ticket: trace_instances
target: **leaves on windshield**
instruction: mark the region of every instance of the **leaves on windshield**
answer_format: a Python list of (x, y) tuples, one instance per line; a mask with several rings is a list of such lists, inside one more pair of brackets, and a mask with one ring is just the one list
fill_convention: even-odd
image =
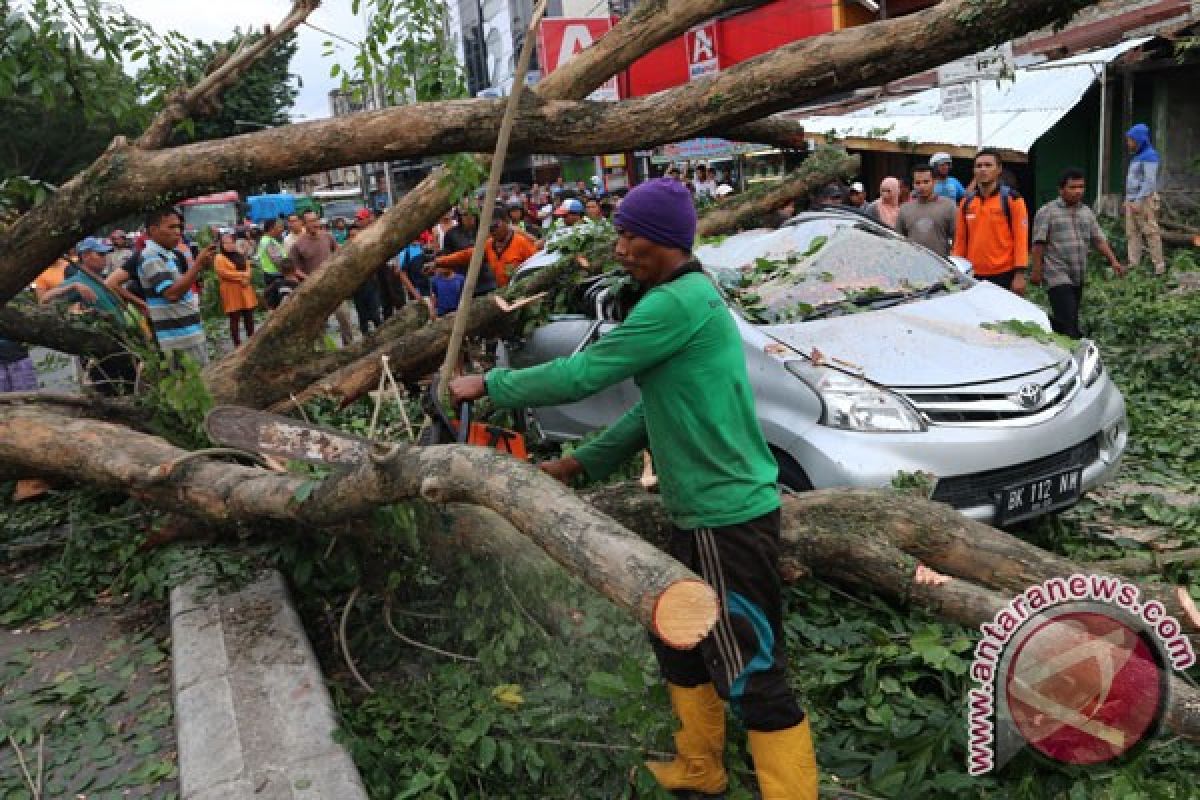
[(819, 315), (837, 315), (857, 313), (906, 301), (913, 297), (949, 288), (948, 267), (905, 242), (854, 227), (847, 226), (804, 240), (802, 231), (788, 242), (796, 249), (789, 253), (776, 255), (769, 252), (737, 271), (725, 283), (730, 298), (750, 321), (763, 324), (782, 324), (800, 321)]
[(1011, 319), (998, 322), (989, 322), (981, 323), (980, 327), (989, 330), (1001, 333), (1005, 333), (1034, 340), (1042, 344), (1055, 345), (1069, 352), (1073, 352), (1079, 343), (1069, 337), (1046, 330), (1034, 321)]

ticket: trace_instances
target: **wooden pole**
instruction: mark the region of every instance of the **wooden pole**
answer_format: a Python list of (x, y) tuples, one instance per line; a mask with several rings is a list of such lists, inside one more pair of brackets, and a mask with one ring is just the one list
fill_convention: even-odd
[(463, 287), (459, 305), (442, 369), (442, 392), (446, 390), (459, 360), (463, 341), (469, 320), (470, 300), (473, 296), (481, 267), (493, 214), (493, 207), (496, 200), (517, 108), (522, 94), (538, 26), (545, 12), (547, 0), (540, 0), (534, 10), (513, 77), (513, 82), (492, 159), (483, 208), (480, 210), (478, 227), (475, 244)]

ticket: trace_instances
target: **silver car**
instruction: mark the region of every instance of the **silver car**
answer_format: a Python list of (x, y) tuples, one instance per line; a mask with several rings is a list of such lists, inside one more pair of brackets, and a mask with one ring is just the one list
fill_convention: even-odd
[[(968, 264), (953, 263), (854, 213), (829, 211), (803, 213), (778, 230), (745, 232), (695, 252), (712, 279), (724, 288), (743, 343), (762, 428), (780, 466), (780, 482), (794, 489), (889, 486), (898, 474), (922, 472), (935, 478), (932, 496), (975, 519), (1004, 526), (1067, 507), (1115, 474), (1129, 437), (1124, 400), (1104, 369), (1098, 349), (1086, 339), (1068, 350), (1040, 332), (1050, 330), (1043, 310), (1008, 291), (970, 277)], [(580, 351), (618, 324), (624, 312), (615, 279), (602, 277), (579, 291), (577, 313), (558, 315), (523, 340), (504, 343), (499, 361), (521, 368)], [(531, 421), (549, 440), (572, 440), (614, 422), (639, 396), (629, 380), (581, 402), (530, 410)], [(553, 260), (552, 255), (537, 255), (521, 268), (527, 272)]]

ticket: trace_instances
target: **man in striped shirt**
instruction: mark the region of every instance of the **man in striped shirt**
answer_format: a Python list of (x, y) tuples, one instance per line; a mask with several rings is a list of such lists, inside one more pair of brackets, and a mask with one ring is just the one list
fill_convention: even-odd
[(167, 207), (150, 213), (146, 220), (147, 239), (137, 271), (138, 281), (144, 293), (150, 320), (160, 348), (174, 359), (186, 355), (202, 366), (209, 362), (205, 336), (199, 308), (199, 298), (193, 287), (202, 270), (212, 265), (215, 253), (215, 245), (204, 248), (191, 266), (182, 263), (175, 249), (182, 239), (182, 217), (175, 208)]

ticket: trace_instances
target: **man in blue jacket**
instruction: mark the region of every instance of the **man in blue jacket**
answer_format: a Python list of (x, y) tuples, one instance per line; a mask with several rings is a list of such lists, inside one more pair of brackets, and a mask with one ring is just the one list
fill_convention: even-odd
[(1127, 176), (1125, 206), (1129, 267), (1134, 268), (1140, 263), (1144, 239), (1152, 261), (1156, 275), (1163, 275), (1166, 270), (1160, 231), (1157, 217), (1160, 203), (1158, 188), (1160, 156), (1151, 143), (1150, 128), (1144, 124), (1136, 124), (1126, 134), (1127, 148), (1132, 155)]

